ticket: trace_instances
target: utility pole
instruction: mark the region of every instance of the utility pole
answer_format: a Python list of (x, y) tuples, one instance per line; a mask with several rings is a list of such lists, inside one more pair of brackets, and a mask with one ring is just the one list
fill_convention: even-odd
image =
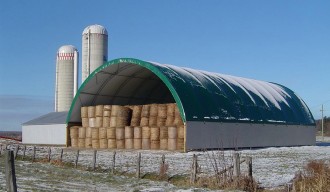
[(322, 105), (321, 111), (322, 115), (321, 128), (322, 136), (322, 140), (324, 143), (324, 119), (323, 114), (324, 110), (323, 107), (323, 103)]

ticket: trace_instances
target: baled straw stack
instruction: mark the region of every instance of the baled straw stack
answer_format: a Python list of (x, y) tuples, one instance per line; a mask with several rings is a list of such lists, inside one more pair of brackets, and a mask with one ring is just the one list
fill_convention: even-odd
[(134, 127), (130, 126), (125, 126), (125, 132), (124, 136), (125, 134), (125, 139), (133, 139), (134, 135)]
[(177, 127), (173, 126), (172, 127), (168, 127), (168, 138), (172, 139), (176, 139), (177, 137)]
[(130, 108), (126, 107), (119, 106), (117, 110), (116, 127), (121, 127), (128, 126), (130, 123), (132, 110)]
[(161, 126), (165, 126), (166, 124), (166, 118), (161, 117), (157, 117), (157, 123), (156, 124), (159, 128)]
[(156, 126), (157, 124), (157, 116), (150, 116), (149, 119), (148, 125), (151, 126)]
[(86, 130), (86, 138), (92, 138), (92, 129), (94, 128), (90, 127), (87, 127)]
[(141, 117), (140, 126), (148, 126), (149, 124), (149, 118), (147, 117)]
[(85, 148), (92, 148), (92, 138), (91, 137), (89, 138), (85, 138)]
[(97, 105), (95, 108), (95, 116), (98, 117), (103, 117), (103, 111), (104, 105)]
[(116, 139), (116, 143), (117, 149), (125, 149), (125, 139)]
[(95, 117), (91, 117), (87, 119), (89, 119), (89, 127), (93, 127), (92, 128), (96, 127), (96, 118)]
[(128, 149), (133, 149), (134, 147), (133, 139), (127, 139), (129, 138), (125, 139), (125, 148)]
[(144, 150), (150, 149), (150, 143), (151, 145), (150, 140), (149, 138), (142, 138), (142, 149), (146, 149)]
[(85, 138), (79, 138), (78, 141), (78, 147), (81, 148), (85, 148)]
[(124, 140), (125, 138), (125, 128), (123, 127), (116, 127), (116, 139), (119, 140)]
[(142, 149), (142, 139), (140, 138), (136, 139), (135, 137), (133, 140), (134, 144), (133, 142), (133, 148), (136, 149)]
[(116, 122), (117, 117), (115, 116), (111, 116), (110, 119), (110, 124), (109, 122), (110, 126), (111, 127), (116, 127), (117, 123)]
[(160, 149), (163, 150), (167, 150), (168, 144), (168, 139), (167, 138), (165, 139), (160, 139)]
[(116, 139), (108, 139), (108, 148), (111, 149), (116, 149), (117, 147), (116, 143)]
[(97, 149), (101, 148), (100, 147), (99, 139), (92, 139), (92, 148)]
[(82, 107), (81, 108), (81, 118), (88, 118), (88, 107), (84, 107), (86, 106)]
[(83, 139), (86, 138), (86, 127), (79, 127), (78, 131), (79, 133), (78, 132), (78, 137)]
[(108, 147), (108, 139), (101, 139), (99, 140), (100, 144), (100, 149), (107, 149)]
[(95, 117), (95, 106), (88, 106), (88, 118), (91, 118)]
[(71, 138), (71, 146), (75, 148), (78, 147), (78, 138)]
[(107, 139), (107, 128), (105, 127), (100, 127), (99, 130), (99, 139)]
[(103, 117), (110, 117), (111, 115), (111, 105), (104, 105), (103, 112)]
[(184, 148), (184, 139), (182, 138), (178, 138), (177, 141), (177, 150), (183, 150)]
[(155, 140), (159, 140), (160, 138), (160, 128), (158, 127), (151, 127), (150, 130), (150, 137), (151, 141)]
[(73, 139), (71, 138), (78, 139), (79, 135), (79, 128), (81, 127), (77, 126), (73, 126), (71, 127), (70, 128), (70, 138)]
[(167, 105), (165, 104), (158, 104), (158, 115), (156, 116), (166, 119), (167, 115)]
[(141, 117), (146, 117), (147, 119), (150, 115), (150, 105), (143, 105), (142, 108), (141, 113)]
[(179, 125), (177, 128), (178, 135), (177, 136), (178, 139), (184, 139), (184, 125)]
[(89, 118), (84, 118), (86, 117), (82, 118), (82, 126), (85, 127), (89, 127)]
[(106, 127), (110, 127), (110, 117), (106, 116), (104, 116), (103, 119), (103, 125), (101, 126)]
[(159, 149), (160, 147), (160, 140), (151, 140), (150, 143), (150, 149), (155, 150)]
[(135, 105), (134, 107), (133, 105), (132, 114), (132, 118), (140, 118), (141, 117), (142, 109), (143, 106), (141, 105)]
[(95, 119), (96, 122), (95, 127), (102, 127), (103, 125), (103, 117), (97, 116)]
[(172, 150), (172, 151), (176, 150), (177, 140), (177, 128), (173, 126), (174, 127), (168, 127), (168, 150)]
[(174, 151), (175, 150), (176, 150), (177, 141), (176, 137), (175, 139), (171, 138), (169, 138), (168, 141), (168, 150)]
[(107, 139), (116, 139), (116, 128), (114, 127), (109, 127), (111, 128), (107, 128)]
[(92, 139), (94, 140), (98, 140), (99, 138), (99, 128), (92, 128)]
[(149, 117), (157, 117), (158, 113), (158, 104), (151, 104), (150, 107), (150, 112)]

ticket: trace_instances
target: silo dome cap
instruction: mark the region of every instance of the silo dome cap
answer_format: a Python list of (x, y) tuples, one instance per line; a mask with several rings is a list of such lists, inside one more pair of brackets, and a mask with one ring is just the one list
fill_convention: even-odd
[(78, 50), (73, 46), (71, 45), (63, 45), (65, 46), (61, 46), (58, 50), (58, 53), (73, 53)]
[(101, 26), (102, 25), (94, 24), (96, 25), (91, 25), (85, 28), (82, 34), (85, 35), (83, 34), (94, 33), (99, 34), (108, 35), (108, 33), (105, 27)]

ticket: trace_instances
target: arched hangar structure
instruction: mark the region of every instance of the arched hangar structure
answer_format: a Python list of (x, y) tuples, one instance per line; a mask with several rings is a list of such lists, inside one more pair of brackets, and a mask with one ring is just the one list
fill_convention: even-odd
[(80, 113), (81, 106), (86, 106), (106, 104), (117, 105), (135, 105), (157, 103), (168, 103), (175, 102), (179, 109), (182, 119), (185, 124), (185, 150), (200, 149), (250, 147), (285, 146), (315, 145), (315, 121), (304, 101), (291, 90), (279, 84), (220, 74), (145, 61), (129, 58), (122, 58), (107, 62), (94, 71), (82, 84), (72, 103), (67, 119), (67, 125), (81, 122)]

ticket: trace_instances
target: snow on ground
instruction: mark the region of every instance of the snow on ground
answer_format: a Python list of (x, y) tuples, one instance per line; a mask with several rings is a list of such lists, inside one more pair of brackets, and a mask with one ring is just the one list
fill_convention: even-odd
[[(302, 169), (311, 160), (330, 160), (330, 146), (305, 146), (301, 147), (283, 147), (248, 150), (239, 150), (242, 159), (247, 156), (251, 156), (253, 161), (253, 176), (259, 182), (262, 187), (271, 188), (287, 185), (298, 171)], [(140, 152), (142, 157), (141, 164), (141, 169), (142, 175), (152, 172), (156, 174), (159, 170), (159, 166), (163, 153), (165, 156), (166, 162), (169, 166), (168, 173), (170, 176), (177, 175), (189, 175), (193, 154), (198, 155), (198, 163), (201, 168), (201, 175), (215, 174), (211, 164), (213, 156), (217, 158), (220, 166), (227, 166), (232, 162), (232, 158), (234, 151), (228, 150), (224, 151), (215, 151), (201, 152), (197, 151), (185, 153), (165, 151), (131, 150), (116, 150), (116, 171), (123, 172), (134, 173), (136, 169), (137, 154)], [(112, 164), (113, 150), (97, 150), (97, 166), (108, 172)], [(92, 167), (93, 150), (83, 148), (80, 152), (78, 166)], [(64, 148), (63, 159), (64, 162), (74, 162), (76, 157), (77, 149), (69, 148)], [(158, 184), (145, 184), (150, 187), (142, 190), (157, 191), (162, 191), (157, 189), (159, 185), (161, 189), (179, 190), (173, 186), (163, 188), (165, 184), (160, 184), (156, 182)], [(48, 147), (37, 146), (37, 158), (47, 158)], [(52, 147), (52, 152), (51, 159), (59, 159), (61, 147)], [(26, 156), (32, 157), (33, 152), (33, 146), (27, 146)], [(245, 163), (241, 164), (242, 173), (246, 173), (247, 167)], [(133, 178), (125, 179), (126, 184), (129, 186)], [(13, 144), (9, 147), (14, 148), (18, 144)], [(99, 188), (101, 192), (103, 188), (101, 184)], [(22, 155), (22, 149), (17, 154)], [(104, 187), (107, 188), (109, 184), (106, 183)], [(34, 178), (24, 177), (28, 180)], [(94, 177), (96, 173), (90, 173)], [(104, 178), (110, 174), (104, 174)], [(141, 182), (148, 182), (141, 179)], [(124, 182), (119, 180), (117, 183)], [(29, 166), (34, 164), (30, 163)], [(76, 183), (79, 184), (78, 180)]]

